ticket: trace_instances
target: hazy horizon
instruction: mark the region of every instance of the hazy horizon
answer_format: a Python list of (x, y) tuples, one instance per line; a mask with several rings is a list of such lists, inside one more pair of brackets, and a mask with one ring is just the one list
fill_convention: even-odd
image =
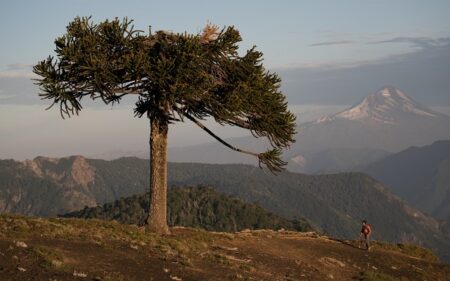
[[(81, 155), (89, 157), (99, 157), (117, 154), (134, 156), (137, 152), (148, 152), (149, 127), (147, 118), (134, 118), (131, 106), (121, 106), (113, 109), (101, 108), (86, 108), (80, 115), (65, 120), (61, 119), (58, 112), (54, 110), (45, 111), (43, 107), (38, 105), (24, 105), (18, 106), (0, 105), (0, 120), (4, 121), (0, 125), (0, 145), (2, 149), (0, 153), (0, 159), (10, 159), (21, 160), (32, 159), (38, 156), (63, 157), (74, 155)], [(184, 123), (171, 125), (169, 129), (169, 148), (183, 147), (217, 142), (193, 123), (188, 120)], [(297, 125), (314, 120), (326, 115), (336, 113), (350, 107), (352, 105), (292, 105), (289, 109), (297, 115)], [(221, 126), (212, 121), (207, 121), (206, 124), (213, 130), (226, 139), (230, 138), (250, 136), (248, 131), (234, 127)], [(429, 108), (450, 116), (450, 106), (435, 106)], [(27, 111), (31, 118), (25, 118), (21, 115), (14, 113)], [(67, 140), (76, 139), (76, 144), (67, 145)], [(29, 137), (33, 136), (33, 144), (29, 145)], [(110, 124), (120, 125), (112, 128)], [(17, 130), (17, 126), (23, 128), (23, 130)], [(14, 120), (9, 118), (14, 115)]]
[[(431, 4), (423, 1), (379, 1), (371, 3), (349, 0), (337, 3), (326, 1), (283, 1), (262, 3), (253, 1), (194, 1), (175, 1), (168, 3), (157, 1), (95, 1), (80, 0), (67, 2), (51, 1), (7, 1), (2, 2), (0, 12), (2, 46), (0, 48), (0, 158), (26, 159), (39, 155), (58, 156), (75, 154), (96, 155), (110, 151), (147, 150), (149, 132), (148, 121), (144, 118), (138, 120), (133, 117), (133, 101), (127, 100), (116, 108), (85, 100), (84, 108), (79, 115), (63, 121), (56, 109), (43, 110), (51, 103), (39, 100), (37, 87), (33, 83), (32, 65), (54, 53), (54, 39), (64, 34), (66, 25), (77, 16), (91, 16), (95, 23), (107, 19), (127, 17), (134, 19), (135, 28), (147, 31), (150, 24), (153, 30), (168, 30), (179, 32), (199, 33), (208, 21), (225, 27), (233, 24), (241, 33), (243, 40), (240, 46), (242, 52), (254, 45), (264, 54), (264, 64), (267, 69), (277, 72), (282, 79), (281, 88), (286, 95), (291, 109), (298, 114), (298, 124), (341, 110), (358, 102), (367, 95), (386, 85), (397, 87), (419, 102), (444, 113), (450, 114), (450, 27), (450, 20), (447, 16), (450, 6), (449, 1), (435, 1)], [(174, 147), (206, 143), (214, 140), (192, 124), (178, 124), (170, 129), (169, 146)], [(226, 128), (207, 122), (223, 138), (246, 136), (248, 132), (233, 128)]]

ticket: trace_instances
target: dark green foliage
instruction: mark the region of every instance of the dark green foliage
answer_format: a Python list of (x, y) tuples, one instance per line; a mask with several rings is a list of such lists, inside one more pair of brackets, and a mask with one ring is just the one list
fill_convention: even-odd
[(235, 150), (255, 156), (272, 171), (279, 171), (286, 163), (281, 160), (281, 149), (287, 147), (294, 141), (295, 127), (295, 117), (287, 108), (287, 103), (284, 96), (280, 91), (280, 78), (275, 74), (267, 72), (262, 64), (262, 53), (253, 48), (249, 50), (241, 57), (238, 52), (238, 44), (241, 40), (240, 34), (233, 26), (219, 30), (217, 26), (207, 25), (201, 34), (178, 34), (162, 31), (147, 35), (133, 29), (132, 21), (116, 19), (95, 24), (88, 18), (77, 18), (67, 26), (67, 33), (55, 40), (57, 59), (50, 57), (34, 66), (34, 72), (41, 77), (36, 80), (42, 92), (40, 96), (59, 105), (62, 117), (77, 114), (82, 109), (81, 100), (85, 97), (100, 99), (106, 104), (119, 102), (124, 95), (136, 95), (137, 100), (134, 112), (139, 117), (145, 115), (164, 126), (169, 122), (183, 121), (187, 118), (200, 125), (199, 121), (211, 116), (219, 124), (235, 126), (250, 130), (255, 137), (267, 137), (273, 147), (264, 153), (257, 153)]
[[(266, 211), (256, 204), (246, 203), (234, 197), (216, 192), (213, 188), (207, 187), (187, 187), (185, 188), (172, 188), (168, 194), (168, 223), (172, 226), (183, 226), (201, 228), (208, 230), (215, 231), (235, 232), (245, 229), (281, 229), (303, 231), (308, 231), (313, 229), (305, 220), (288, 220)], [(66, 214), (61, 217), (95, 218), (109, 220), (116, 220), (122, 223), (142, 225), (145, 220), (149, 202), (149, 194), (143, 194), (120, 199), (114, 202), (93, 208), (86, 208), (82, 210)]]

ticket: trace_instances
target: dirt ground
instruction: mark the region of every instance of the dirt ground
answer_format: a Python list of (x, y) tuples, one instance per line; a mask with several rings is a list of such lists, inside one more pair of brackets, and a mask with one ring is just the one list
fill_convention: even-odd
[(450, 266), (425, 258), (414, 257), (396, 249), (388, 249), (380, 244), (374, 245), (370, 251), (359, 249), (354, 242), (335, 240), (312, 233), (301, 233), (265, 230), (257, 231), (245, 231), (233, 234), (209, 232), (185, 228), (173, 228), (168, 236), (156, 236), (136, 227), (103, 222), (86, 222), (70, 219), (48, 221), (43, 219), (0, 217), (0, 280), (152, 280), (156, 281), (173, 280), (271, 280), (431, 280), (450, 280)]

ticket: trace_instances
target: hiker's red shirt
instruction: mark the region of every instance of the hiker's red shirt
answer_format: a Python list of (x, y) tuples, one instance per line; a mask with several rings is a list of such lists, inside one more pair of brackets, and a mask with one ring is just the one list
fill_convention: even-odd
[(362, 226), (361, 233), (365, 235), (369, 235), (371, 232), (371, 226), (368, 224), (366, 224)]

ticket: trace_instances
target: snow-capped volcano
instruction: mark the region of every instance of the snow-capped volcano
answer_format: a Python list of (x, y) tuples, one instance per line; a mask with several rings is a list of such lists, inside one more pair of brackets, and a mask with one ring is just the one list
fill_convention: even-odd
[(336, 114), (318, 120), (318, 122), (329, 121), (336, 119), (358, 120), (367, 121), (374, 123), (387, 124), (394, 124), (404, 117), (417, 115), (421, 117), (435, 118), (443, 114), (438, 113), (415, 101), (402, 91), (391, 86), (387, 86), (374, 93), (370, 94), (366, 97), (358, 104), (350, 108)]
[[(430, 144), (438, 140), (450, 139), (450, 117), (434, 111), (415, 101), (405, 93), (393, 87), (383, 87), (382, 89), (365, 97), (361, 102), (345, 110), (314, 121), (299, 124), (297, 130), (296, 141), (284, 155), (290, 170), (300, 172), (346, 171), (357, 166), (361, 166), (377, 160), (393, 152), (397, 152), (412, 146), (421, 146)], [(254, 159), (238, 153), (232, 153), (225, 147), (217, 142), (212, 144), (171, 150), (170, 160), (176, 162), (231, 163), (244, 163), (255, 164)], [(261, 151), (266, 147), (264, 143), (252, 137), (245, 137), (229, 140), (235, 145), (242, 148), (257, 151)]]
[[(299, 124), (297, 137), (290, 156), (291, 170), (302, 171), (310, 171), (333, 168), (331, 164), (335, 162), (341, 167), (355, 165), (359, 165), (373, 156), (385, 154), (389, 152), (397, 152), (408, 147), (427, 145), (438, 140), (450, 139), (450, 117), (441, 113), (432, 110), (409, 97), (405, 92), (390, 86), (386, 86), (374, 93), (368, 95), (359, 103), (341, 112), (327, 116), (311, 122)], [(298, 164), (295, 159), (303, 159), (302, 163)]]

